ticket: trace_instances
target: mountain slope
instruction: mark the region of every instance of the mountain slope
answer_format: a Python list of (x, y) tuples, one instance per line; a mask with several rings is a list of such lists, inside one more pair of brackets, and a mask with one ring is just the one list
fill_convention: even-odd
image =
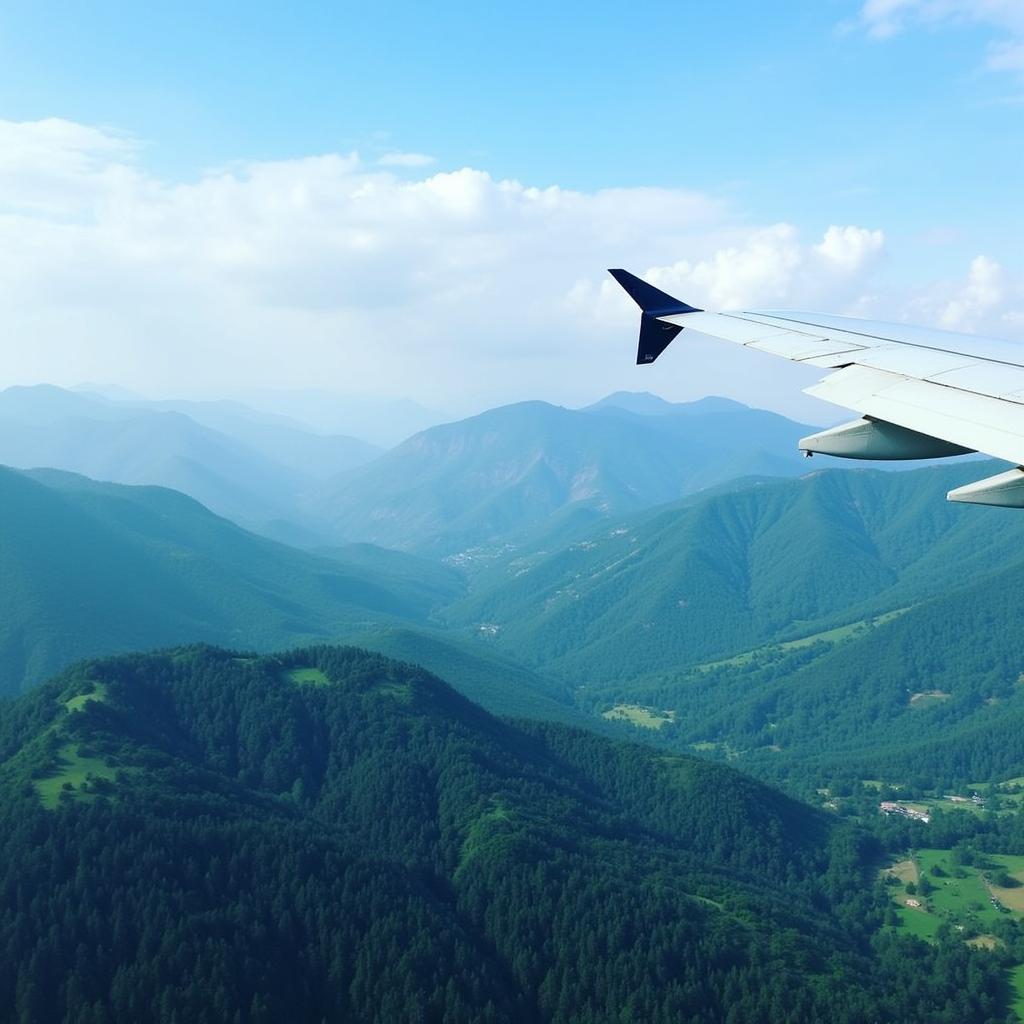
[(898, 615), (832, 643), (819, 643), (785, 658), (779, 651), (765, 650), (742, 666), (728, 664), (687, 678), (649, 680), (643, 688), (652, 699), (686, 708), (678, 722), (679, 740), (717, 744), (737, 752), (739, 762), (776, 778), (800, 778), (821, 783), (842, 776), (910, 781), (944, 793), (978, 781), (1017, 776), (1024, 761), (1024, 655), (1019, 640), (1019, 627), (1024, 618), (1024, 560), (972, 583), (941, 592)]
[(464, 593), (464, 583), (456, 571), (401, 553), (361, 545), (333, 550), (329, 557), (305, 553), (250, 534), (178, 493), (162, 489), (103, 484), (52, 470), (26, 474), (0, 468), (0, 694), (18, 692), (83, 656), (202, 640), (259, 649), (318, 640), (358, 639), (368, 646), (418, 660), (446, 673), (456, 687), (498, 714), (583, 722), (564, 687), (497, 655), (430, 628), (435, 609)]
[(980, 781), (1018, 776), (1024, 763), (1024, 660), (1018, 628), (1024, 616), (1024, 518), (998, 509), (964, 508), (942, 501), (947, 489), (990, 471), (974, 463), (898, 474), (829, 471), (702, 496), (633, 517), (553, 552), (526, 557), (476, 576), (471, 593), (444, 611), (450, 622), (575, 688), (578, 706), (597, 716), (630, 705), (656, 709), (658, 730), (646, 738), (674, 750), (700, 749), (809, 795), (838, 778), (885, 779), (951, 791)]
[(20, 468), (52, 467), (114, 482), (167, 486), (192, 496), (213, 510), (251, 528), (268, 529), (278, 520), (295, 520), (298, 495), (325, 477), (368, 461), (380, 450), (352, 438), (319, 436), (229, 403), (159, 403), (115, 402), (93, 395), (71, 392), (49, 386), (8, 388), (0, 393), (0, 462)]
[(1022, 561), (1024, 519), (989, 509), (957, 508), (941, 500), (950, 485), (979, 476), (978, 464), (896, 474), (834, 471), (728, 491), (617, 521), (583, 540), (489, 573), (466, 599), (446, 611), (449, 621), (468, 627), (485, 623), (496, 644), (541, 669), (577, 683), (618, 682), (734, 656), (766, 644), (798, 638), (906, 607), (932, 597), (936, 589), (955, 589), (1000, 567)]
[(157, 412), (178, 412), (204, 426), (235, 439), (279, 464), (306, 476), (311, 480), (322, 480), (370, 461), (383, 452), (382, 448), (357, 438), (341, 434), (315, 433), (301, 424), (287, 418), (259, 412), (239, 403), (228, 401), (201, 401), (166, 400), (141, 403), (136, 406), (142, 411)]
[(912, 942), (869, 943), (874, 910), (857, 894), (873, 872), (852, 834), (834, 831), (823, 816), (723, 767), (621, 745), (557, 726), (516, 729), (485, 714), (423, 671), (350, 649), (319, 648), (267, 659), (194, 648), (86, 664), (0, 712), (0, 883), (11, 898), (0, 903), (0, 1000), (22, 1019), (80, 1020), (83, 1005), (94, 1019), (282, 1020), (595, 1022), (740, 1020), (754, 1024), (827, 1021), (982, 1022), (989, 1008), (982, 993), (998, 981), (998, 959), (956, 942), (939, 952)]
[(451, 591), (432, 594), (426, 582), (415, 588), (381, 584), (363, 567), (305, 554), (247, 533), (180, 494), (164, 489), (98, 484), (81, 477), (50, 471), (26, 474), (0, 468), (0, 681), (8, 694), (38, 681), (71, 661), (86, 655), (202, 639), (262, 649), (313, 638), (331, 638), (381, 622), (425, 621), (434, 602)]
[(451, 555), (477, 545), (505, 543), (543, 525), (549, 518), (573, 509), (588, 509), (604, 516), (649, 507), (737, 475), (754, 472), (786, 474), (799, 471), (795, 440), (808, 429), (777, 416), (742, 407), (690, 415), (644, 416), (613, 406), (576, 412), (537, 401), (495, 409), (470, 419), (425, 430), (367, 466), (343, 475), (323, 489), (311, 512), (348, 538), (435, 555)]
[(606, 731), (603, 726), (573, 704), (565, 684), (535, 672), (494, 650), (448, 632), (420, 626), (383, 626), (346, 635), (346, 642), (402, 661), (416, 664), (448, 680), (464, 695), (494, 714), (566, 724)]

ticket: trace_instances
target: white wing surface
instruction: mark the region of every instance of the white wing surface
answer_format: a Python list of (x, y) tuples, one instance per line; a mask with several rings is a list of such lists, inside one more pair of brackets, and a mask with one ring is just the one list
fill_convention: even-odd
[(1024, 371), (1024, 345), (930, 329), (814, 313), (782, 311), (742, 311), (714, 313), (688, 306), (622, 270), (610, 272), (643, 310), (637, 363), (652, 363), (684, 327), (750, 348), (833, 371), (806, 392), (859, 414), (859, 419), (801, 440), (800, 446), (809, 456), (815, 452), (864, 459), (919, 459), (979, 451), (1016, 464), (1016, 469), (949, 493), (950, 500), (1024, 508)]

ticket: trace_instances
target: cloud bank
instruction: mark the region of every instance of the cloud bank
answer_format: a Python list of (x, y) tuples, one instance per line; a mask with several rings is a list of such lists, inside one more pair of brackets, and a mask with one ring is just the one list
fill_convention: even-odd
[[(137, 142), (102, 128), (53, 119), (28, 123), (0, 122), (0, 384), (99, 380), (155, 394), (221, 394), (259, 387), (310, 387), (411, 397), (457, 409), (528, 397), (580, 402), (620, 387), (649, 387), (680, 398), (716, 391), (786, 409), (793, 391), (785, 366), (752, 375), (715, 346), (713, 354), (695, 343), (688, 348), (686, 377), (631, 367), (635, 310), (604, 274), (605, 266), (626, 265), (698, 306), (816, 307), (851, 312), (878, 312), (877, 276), (886, 261), (886, 235), (876, 227), (830, 225), (806, 239), (792, 224), (749, 225), (717, 196), (683, 189), (627, 188), (584, 192), (496, 179), (479, 168), (424, 173), (419, 155), (395, 153), (387, 168), (351, 153), (237, 165), (210, 171), (189, 182), (167, 182), (147, 171)], [(941, 307), (927, 295), (886, 300), (888, 313), (927, 312), (932, 321), (980, 330), (1017, 322), (1021, 288), (1002, 270), (979, 256)]]

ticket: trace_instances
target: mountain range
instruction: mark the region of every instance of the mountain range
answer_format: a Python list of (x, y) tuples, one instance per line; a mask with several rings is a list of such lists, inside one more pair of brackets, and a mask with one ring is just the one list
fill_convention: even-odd
[(743, 474), (792, 475), (800, 470), (794, 442), (811, 428), (722, 399), (675, 405), (649, 395), (620, 393), (580, 411), (534, 402), (505, 407), (419, 432), (388, 452), (350, 436), (317, 433), (297, 420), (230, 401), (156, 401), (41, 385), (0, 391), (0, 463), (19, 468), (56, 468), (111, 482), (161, 485), (180, 491), (245, 527), (297, 546), (310, 548), (364, 541), (439, 557), (465, 555), (467, 549), (518, 542), (557, 523), (565, 536), (606, 515), (653, 506)]
[(0, 1002), (17, 1020), (373, 1021), (607, 1022), (742, 1021), (754, 1024), (896, 1020), (909, 1024), (985, 1021), (1002, 970), (1000, 960), (961, 942), (938, 950), (898, 937), (870, 941), (886, 897), (871, 890), (875, 868), (864, 840), (825, 816), (725, 767), (610, 741), (557, 725), (518, 726), (492, 718), (423, 670), (349, 648), (321, 647), (268, 657), (194, 647), (86, 662), (0, 711), (0, 920)]
[(301, 494), (325, 478), (373, 458), (381, 449), (352, 437), (319, 435), (286, 420), (228, 402), (147, 402), (109, 399), (93, 393), (81, 393), (42, 385), (34, 387), (11, 387), (0, 393), (0, 463), (20, 468), (57, 468), (112, 482), (162, 485), (187, 493), (215, 511), (249, 527), (305, 540), (304, 527), (295, 522), (295, 504)]
[[(235, 503), (248, 485), (264, 531), (288, 534), (301, 548), (254, 533), (174, 489), (103, 482), (57, 469), (0, 470), (0, 690), (18, 698), (0, 702), (0, 885), (13, 896), (0, 907), (0, 999), (20, 1020), (369, 1019), (576, 1021), (935, 1021), (961, 1024), (1002, 1019), (1004, 971), (1018, 942), (1008, 925), (991, 954), (948, 932), (932, 947), (901, 936), (891, 898), (875, 883), (881, 855), (925, 840), (911, 825), (848, 826), (833, 795), (885, 789), (955, 791), (1021, 775), (1024, 693), (1018, 625), (1024, 612), (1024, 517), (943, 502), (946, 489), (991, 471), (971, 461), (904, 473), (827, 469), (778, 455), (808, 428), (718, 399), (678, 407), (649, 395), (615, 395), (583, 411), (527, 402), (426, 431), (361, 466), (310, 481), (318, 444), (292, 425), (227, 406), (145, 408), (142, 426), (117, 402), (47, 389), (5, 394), (9, 444), (24, 448), (78, 422), (83, 455), (126, 471), (139, 438), (151, 438), (138, 467), (193, 436), (219, 486)], [(1013, 822), (992, 817), (987, 842), (1002, 828), (999, 852), (1017, 849)], [(943, 824), (949, 845), (973, 832)], [(284, 476), (249, 480), (269, 462)]]
[(75, 660), (100, 653), (152, 648), (202, 640), (259, 650), (317, 640), (357, 639), (362, 646), (407, 657), (443, 673), (473, 698), (500, 713), (582, 722), (561, 686), (495, 652), (452, 635), (442, 635), (432, 621), (433, 611), (464, 593), (464, 580), (455, 570), (408, 555), (358, 544), (315, 555), (251, 534), (179, 493), (163, 488), (106, 484), (54, 470), (23, 472), (0, 468), (0, 694), (12, 694), (38, 683)]
[(1013, 773), (1024, 760), (1020, 726), (1024, 705), (1018, 623), (1024, 615), (1024, 519), (1001, 510), (956, 506), (942, 500), (947, 490), (988, 470), (971, 463), (899, 474), (830, 470), (793, 480), (755, 482), (622, 519), (578, 541), (514, 558), (477, 577), (470, 592), (443, 610), (449, 624), (571, 686), (578, 704), (598, 715), (623, 705), (657, 708), (657, 743), (731, 759), (769, 779), (802, 779), (807, 793), (840, 774), (899, 779), (930, 775), (950, 787)]
[[(427, 431), (355, 470), (319, 484), (321, 533), (300, 532), (305, 551), (252, 535), (173, 491), (99, 483), (54, 471), (0, 474), (0, 563), (3, 580), (0, 675), (5, 692), (18, 692), (81, 657), (199, 640), (260, 650), (316, 640), (349, 642), (424, 665), (494, 712), (578, 723), (709, 756), (737, 758), (762, 776), (805, 788), (856, 762), (863, 777), (908, 777), (915, 756), (930, 758), (951, 782), (1008, 772), (1017, 758), (1017, 742), (1003, 738), (994, 757), (984, 736), (1004, 736), (1019, 715), (1014, 621), (1024, 520), (999, 511), (955, 506), (941, 501), (945, 490), (988, 471), (969, 461), (901, 474), (818, 468), (792, 456), (774, 477), (761, 474), (702, 485), (729, 464), (726, 451), (746, 467), (767, 469), (782, 456), (758, 454), (750, 439), (783, 453), (806, 427), (717, 398), (679, 406), (646, 394), (618, 394), (581, 411), (528, 402)], [(0, 396), (8, 417), (36, 435), (67, 414), (91, 410), (92, 422), (125, 430), (124, 398), (117, 402), (46, 388), (11, 390)], [(288, 439), (291, 425), (223, 403), (147, 410), (206, 432), (244, 418), (255, 432)], [(616, 718), (616, 707), (654, 707), (663, 727), (650, 736)], [(350, 533), (409, 550), (336, 539)], [(956, 736), (975, 751), (955, 760)]]
[(750, 474), (793, 475), (803, 470), (795, 442), (811, 429), (778, 416), (719, 399), (677, 407), (650, 396), (617, 395), (584, 410), (572, 410), (536, 401), (498, 408), (469, 419), (425, 430), (368, 464), (340, 475), (320, 488), (315, 512), (341, 536), (443, 557), (519, 542), (536, 530), (549, 531), (552, 521), (577, 527), (602, 518), (657, 505), (729, 479)]

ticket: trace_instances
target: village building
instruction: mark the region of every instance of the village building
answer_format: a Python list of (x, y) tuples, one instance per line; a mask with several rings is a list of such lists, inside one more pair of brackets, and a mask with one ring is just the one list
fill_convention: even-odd
[(928, 812), (916, 809), (894, 801), (882, 801), (879, 806), (880, 813), (887, 815), (896, 814), (910, 819), (919, 821), (926, 824), (930, 822), (930, 816)]

